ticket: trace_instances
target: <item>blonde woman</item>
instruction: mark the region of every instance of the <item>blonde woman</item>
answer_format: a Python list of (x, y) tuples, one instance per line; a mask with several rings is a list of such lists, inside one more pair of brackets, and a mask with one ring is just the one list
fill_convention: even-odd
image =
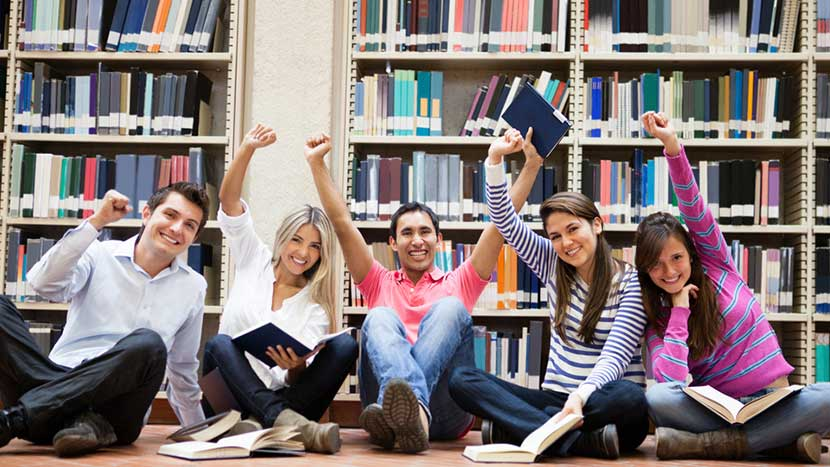
[(235, 347), (229, 336), (269, 321), (310, 343), (335, 329), (335, 281), (332, 264), (335, 238), (329, 218), (318, 208), (305, 205), (288, 214), (278, 229), (272, 251), (256, 236), (249, 207), (240, 197), (243, 180), (254, 151), (276, 142), (276, 135), (271, 128), (258, 124), (246, 136), (238, 150), (220, 189), (219, 225), (229, 244), (235, 269), (235, 280), (223, 312), (218, 335), (210, 340), (205, 348), (204, 373), (218, 368), (243, 411), (265, 426), (294, 425), (300, 427), (306, 449), (315, 452), (334, 453), (340, 449), (339, 426), (332, 423), (316, 424), (330, 404), (357, 357), (357, 346), (352, 336), (342, 335), (329, 342), (320, 350), (300, 359), (291, 348), (274, 347), (267, 350), (276, 365), (271, 368)]

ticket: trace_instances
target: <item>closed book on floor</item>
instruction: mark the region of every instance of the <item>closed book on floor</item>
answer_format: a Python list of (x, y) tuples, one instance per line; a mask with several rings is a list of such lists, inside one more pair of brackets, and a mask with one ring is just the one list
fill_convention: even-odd
[(229, 410), (218, 414), (203, 421), (183, 427), (168, 436), (167, 438), (176, 442), (191, 441), (210, 441), (218, 438), (227, 432), (241, 420), (241, 413), (235, 410)]
[(685, 387), (684, 392), (692, 398), (731, 424), (743, 424), (786, 397), (801, 390), (803, 386), (797, 385), (790, 386), (777, 389), (746, 404), (724, 394), (710, 386), (703, 386)]
[(531, 84), (525, 83), (524, 87), (520, 90), (510, 105), (504, 112), (502, 116), (511, 127), (520, 131), (522, 135), (526, 135), (529, 127), (533, 126), (534, 130), (531, 141), (541, 156), (548, 157), (572, 125), (566, 117), (542, 97)]
[(583, 417), (573, 414), (569, 414), (557, 422), (552, 418), (525, 438), (520, 447), (508, 444), (493, 444), (478, 446), (469, 446), (465, 448), (463, 455), (469, 459), (478, 462), (499, 462), (532, 463), (552, 444), (575, 426)]

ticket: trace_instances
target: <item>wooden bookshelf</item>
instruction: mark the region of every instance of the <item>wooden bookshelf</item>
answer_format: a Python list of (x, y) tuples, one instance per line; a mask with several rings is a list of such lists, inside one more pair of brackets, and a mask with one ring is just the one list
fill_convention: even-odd
[[(783, 169), (791, 174), (783, 185), (786, 206), (782, 215), (785, 224), (765, 226), (721, 226), (721, 230), (731, 238), (751, 238), (753, 242), (795, 246), (795, 265), (794, 313), (767, 314), (768, 321), (789, 331), (796, 329), (802, 338), (786, 343), (787, 351), (806, 357), (793, 358), (801, 383), (814, 381), (813, 354), (814, 322), (830, 321), (830, 315), (814, 315), (815, 247), (816, 235), (830, 235), (830, 226), (814, 225), (816, 148), (830, 148), (830, 139), (815, 139), (815, 77), (817, 65), (830, 67), (830, 53), (816, 53), (815, 0), (802, 0), (794, 53), (719, 54), (711, 53), (583, 53), (585, 0), (570, 0), (569, 32), (570, 51), (564, 53), (358, 52), (353, 49), (356, 39), (354, 0), (343, 16), (342, 37), (347, 63), (340, 75), (341, 94), (348, 98), (336, 132), (342, 142), (341, 155), (332, 165), (344, 194), (349, 192), (352, 182), (349, 170), (353, 158), (387, 151), (398, 156), (413, 150), (443, 153), (460, 153), (465, 161), (474, 156), (473, 148), (482, 147), (481, 160), (486, 156), (483, 151), (493, 137), (470, 138), (453, 136), (425, 137), (361, 136), (351, 134), (355, 107), (354, 88), (361, 76), (395, 68), (426, 70), (445, 70), (444, 135), (452, 135), (457, 128), (448, 128), (446, 122), (468, 111), (469, 102), (482, 76), (502, 72), (514, 75), (516, 70), (547, 70), (557, 72), (566, 69), (570, 83), (568, 108), (563, 110), (575, 125), (560, 145), (567, 154), (560, 169), (566, 179), (559, 189), (577, 191), (581, 185), (581, 165), (583, 157), (630, 152), (633, 148), (647, 148), (649, 155), (661, 146), (656, 139), (604, 138), (585, 138), (585, 110), (587, 102), (582, 83), (594, 71), (652, 71), (656, 68), (723, 73), (732, 67), (755, 68), (766, 71), (784, 70), (795, 76), (795, 114), (791, 118), (791, 137), (780, 139), (702, 139), (683, 140), (693, 159), (720, 160), (741, 158), (744, 151), (750, 150), (753, 159), (781, 159)], [(443, 222), (439, 226), (447, 239), (464, 238), (466, 243), (488, 224), (481, 222)], [(375, 238), (387, 236), (388, 222), (360, 221), (355, 224), (362, 232)], [(616, 238), (633, 238), (636, 224), (606, 224), (604, 228)], [(468, 94), (463, 100), (447, 101), (447, 82), (458, 80), (470, 89), (455, 86), (452, 90)], [(360, 319), (366, 308), (344, 306), (343, 316)], [(548, 317), (523, 315), (527, 309), (492, 316), (475, 309), (473, 316)], [(342, 261), (339, 269), (343, 279), (342, 297), (348, 292), (348, 274)], [(528, 223), (536, 231), (544, 230), (540, 222)]]
[[(99, 152), (102, 146), (111, 152), (140, 154), (156, 152), (166, 154), (193, 146), (205, 147), (205, 156), (226, 171), (232, 158), (233, 150), (241, 137), (243, 91), (239, 83), (244, 83), (245, 27), (246, 4), (239, 0), (227, 0), (222, 43), (227, 45), (227, 51), (204, 53), (141, 53), (22, 51), (17, 46), (24, 0), (11, 0), (8, 29), (10, 46), (7, 50), (0, 50), (0, 59), (6, 59), (7, 84), (4, 97), (4, 122), (0, 138), (3, 143), (3, 161), (0, 188), (0, 277), (5, 277), (7, 228), (12, 227), (39, 232), (49, 228), (49, 233), (78, 226), (83, 221), (76, 219), (12, 218), (8, 216), (10, 185), (11, 145), (20, 143), (60, 153), (73, 150), (87, 154)], [(36, 62), (45, 62), (63, 72), (88, 72), (99, 62), (107, 63), (114, 69), (133, 67), (171, 72), (198, 70), (208, 75), (213, 83), (210, 107), (212, 118), (209, 134), (200, 136), (134, 136), (19, 133), (15, 131), (13, 123), (18, 72)], [(229, 249), (222, 239), (216, 220), (209, 220), (200, 238), (214, 247), (213, 277), (208, 280), (216, 284), (217, 296), (206, 298), (204, 332), (214, 333), (227, 295), (229, 275)], [(16, 304), (21, 311), (41, 314), (53, 312), (56, 320), (68, 310), (68, 303), (24, 302)], [(140, 219), (125, 219), (108, 226), (119, 231), (137, 231), (141, 225)], [(165, 400), (154, 403), (169, 412)], [(160, 391), (158, 399), (167, 399)], [(218, 185), (218, 181), (210, 178), (209, 182)]]

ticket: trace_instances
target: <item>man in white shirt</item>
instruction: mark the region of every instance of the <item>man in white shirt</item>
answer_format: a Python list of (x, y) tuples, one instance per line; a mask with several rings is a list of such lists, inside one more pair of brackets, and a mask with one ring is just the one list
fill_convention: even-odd
[(124, 217), (131, 209), (128, 198), (113, 190), (108, 191), (99, 210), (78, 227), (69, 231), (29, 272), (26, 278), (38, 294), (54, 302), (71, 301), (64, 332), (47, 358), (40, 353), (19, 312), (9, 300), (0, 298), (0, 392), (5, 410), (0, 411), (0, 448), (16, 437), (40, 443), (52, 443), (60, 457), (84, 454), (112, 444), (130, 444), (137, 438), (166, 370), (169, 378), (168, 399), (181, 423), (189, 424), (203, 420), (197, 374), (206, 282), (179, 257), (192, 244), (206, 222), (208, 201), (204, 190), (192, 183), (177, 183), (156, 192), (142, 209), (142, 228), (138, 235), (124, 241), (96, 241), (101, 228)]

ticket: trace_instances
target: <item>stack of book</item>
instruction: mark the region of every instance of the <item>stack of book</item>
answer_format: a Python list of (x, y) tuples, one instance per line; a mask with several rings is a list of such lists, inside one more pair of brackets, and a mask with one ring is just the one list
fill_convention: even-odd
[(584, 41), (584, 52), (663, 52), (736, 53), (769, 53), (794, 51), (796, 32), (799, 28), (798, 19), (801, 0), (628, 0), (585, 0)]
[[(646, 161), (642, 149), (635, 149), (632, 161), (618, 161), (602, 160), (598, 162), (582, 159), (582, 192), (593, 199), (605, 223), (638, 223), (651, 214), (657, 212), (670, 212), (679, 217), (676, 197), (670, 182), (667, 162), (664, 157), (655, 157)], [(700, 191), (715, 219), (722, 224), (741, 225), (775, 225), (780, 223), (781, 201), (781, 163), (777, 160), (763, 161), (736, 160), (732, 161), (700, 161), (693, 165), (693, 172)]]
[(815, 383), (830, 382), (830, 333), (822, 332), (817, 332), (815, 335), (815, 350), (816, 354), (815, 367)]
[(826, 73), (816, 73), (816, 132), (815, 134), (816, 138), (830, 138), (830, 76)]
[[(212, 192), (216, 190), (206, 182), (206, 169), (204, 151), (199, 147), (190, 147), (188, 155), (174, 155), (168, 158), (157, 155), (120, 154), (111, 159), (101, 156), (69, 156), (32, 152), (21, 144), (13, 144), (10, 182), (9, 217), (62, 218), (88, 218), (98, 208), (108, 190), (115, 189), (132, 200), (133, 211), (127, 217), (140, 218), (142, 209), (153, 193), (158, 189), (180, 181), (186, 181), (198, 184)], [(216, 211), (213, 207), (209, 212), (214, 216)]]
[(588, 77), (584, 85), (585, 99), (585, 136), (596, 137), (638, 138), (648, 136), (638, 118), (647, 111), (665, 112), (681, 138), (790, 138), (790, 121), (793, 110), (793, 80), (792, 76), (764, 77), (756, 70), (730, 69), (729, 74), (710, 79), (685, 80), (683, 71), (675, 71), (667, 79), (658, 72), (643, 73), (631, 80), (621, 79), (618, 71), (607, 77)]
[[(350, 198), (352, 217), (356, 220), (371, 220), (387, 221), (400, 205), (412, 201), (422, 202), (432, 209), (441, 221), (489, 221), (489, 215), (487, 210), (484, 162), (462, 162), (459, 155), (453, 154), (434, 155), (415, 150), (412, 157), (413, 163), (403, 162), (400, 158), (370, 155), (364, 160), (353, 159), (351, 171), (352, 188)], [(545, 166), (538, 174), (528, 200), (521, 213), (524, 220), (533, 221), (540, 220), (538, 213), (541, 202), (558, 191), (555, 166)], [(508, 167), (511, 172), (508, 176), (508, 182), (518, 177), (521, 167), (513, 159)]]
[(369, 51), (518, 52), (564, 52), (568, 50), (569, 0), (389, 0), (358, 0), (355, 11), (356, 21), (356, 39), (354, 45), (355, 51)]
[(474, 355), (476, 367), (505, 381), (532, 389), (539, 389), (543, 378), (545, 367), (542, 360), (543, 351), (547, 350), (543, 337), (545, 322), (537, 320), (530, 320), (527, 327), (522, 327), (520, 332), (490, 330), (485, 326), (473, 326), (474, 340)]
[[(31, 269), (48, 251), (58, 241), (53, 238), (36, 237), (27, 235), (19, 229), (12, 227), (9, 231), (7, 239), (7, 249), (5, 273), (5, 295), (14, 302), (42, 302), (46, 300), (35, 292), (27, 280), (27, 274)], [(215, 281), (212, 276), (213, 258), (213, 248), (210, 244), (195, 243), (189, 246), (183, 258), (189, 266), (208, 280), (209, 290), (207, 296), (212, 298), (214, 294)], [(112, 234), (109, 229), (104, 229), (99, 237), (101, 241), (111, 239)]]
[(443, 73), (439, 71), (420, 71), (399, 69), (390, 74), (379, 74), (363, 76), (355, 87), (355, 107), (352, 133), (356, 135), (379, 136), (442, 136)]
[(542, 71), (538, 79), (533, 75), (527, 74), (510, 79), (507, 75), (493, 75), (488, 83), (481, 85), (475, 92), (464, 126), (458, 136), (501, 136), (511, 127), (503, 118), (504, 111), (509, 107), (517, 93), (529, 82), (553, 107), (565, 111), (570, 91), (569, 80), (563, 81), (553, 78), (551, 73), (547, 71)]
[(24, 51), (98, 51), (141, 52), (209, 52), (221, 47), (214, 47), (217, 28), (220, 36), (224, 28), (222, 18), (227, 0), (97, 0), (83, 1), (49, 0), (22, 0), (23, 22), (19, 39)]
[(815, 304), (817, 313), (830, 314), (830, 246), (818, 246), (815, 250)]
[(767, 248), (759, 246), (746, 246), (737, 240), (733, 240), (730, 249), (732, 259), (743, 280), (753, 292), (762, 310), (767, 313), (793, 313), (793, 304), (795, 251), (793, 247)]
[(103, 63), (99, 63), (97, 71), (86, 75), (62, 76), (44, 62), (35, 62), (32, 72), (18, 70), (15, 110), (13, 123), (15, 131), (25, 133), (136, 135), (182, 135), (205, 136), (210, 134), (211, 123), (210, 98), (213, 84), (205, 74), (195, 70), (181, 74), (148, 72), (135, 68), (128, 72), (112, 71)]

